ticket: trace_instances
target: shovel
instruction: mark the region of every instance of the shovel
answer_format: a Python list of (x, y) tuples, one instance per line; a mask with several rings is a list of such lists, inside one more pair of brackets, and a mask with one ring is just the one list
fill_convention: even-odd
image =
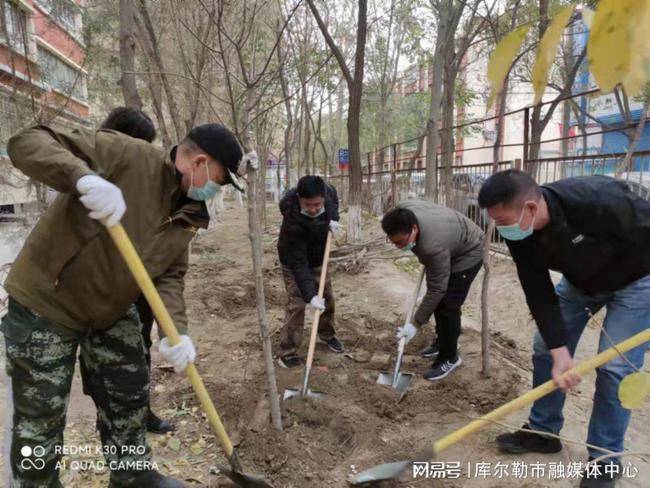
[[(118, 223), (107, 230), (117, 247), (151, 307), (158, 323), (171, 345), (179, 344), (180, 340), (178, 332), (169, 314), (134, 247), (122, 225)], [(219, 466), (219, 471), (232, 480), (236, 485), (246, 488), (271, 488), (273, 487), (260, 477), (243, 473), (240, 462), (213, 403), (194, 364), (190, 362), (185, 370), (198, 399), (208, 419), (214, 433), (219, 440), (230, 464), (230, 469)]]
[[(321, 310), (316, 309), (313, 318), (310, 337), (307, 360), (305, 366), (302, 389), (285, 389), (283, 396), (284, 401), (296, 396), (307, 396), (315, 398), (319, 398), (325, 395), (321, 392), (313, 391), (308, 388), (310, 375), (314, 354)], [(319, 298), (323, 299), (328, 264), (331, 245), (332, 232), (328, 231), (325, 248), (323, 262), (321, 270), (318, 293)]]
[[(417, 468), (417, 463), (425, 463), (436, 457), (439, 453), (489, 425), (493, 421), (499, 420), (503, 417), (528, 405), (557, 389), (557, 384), (552, 379), (494, 410), (435, 442), (431, 448), (415, 455), (408, 460), (379, 465), (357, 474), (349, 483), (353, 485), (397, 479), (410, 468), (415, 472)], [(582, 376), (614, 359), (618, 356), (650, 340), (650, 328), (639, 333), (591, 358), (580, 363), (564, 374), (574, 373)]]
[[(399, 340), (397, 357), (393, 373), (385, 372), (380, 373), (376, 382), (377, 384), (390, 386), (400, 392), (400, 401), (404, 396), (414, 376), (414, 373), (404, 373), (400, 372), (405, 344), (405, 338), (403, 337)], [(420, 292), (425, 272), (423, 268), (419, 278), (418, 284), (414, 295), (412, 305), (408, 311), (405, 324), (410, 322), (416, 306), (418, 297)]]

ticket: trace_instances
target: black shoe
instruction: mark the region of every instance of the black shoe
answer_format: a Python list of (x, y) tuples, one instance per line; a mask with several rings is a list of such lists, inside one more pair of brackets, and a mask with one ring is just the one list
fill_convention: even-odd
[[(600, 461), (586, 467), (581, 473), (581, 477), (580, 488), (615, 488), (616, 480), (622, 476), (622, 468), (618, 462), (612, 461)], [(594, 459), (590, 456), (589, 460), (590, 462)]]
[(425, 358), (432, 358), (437, 357), (439, 353), (439, 349), (437, 341), (434, 341), (431, 345), (421, 351), (421, 356)]
[(134, 473), (130, 476), (124, 472), (112, 472), (109, 484), (109, 488), (183, 488), (186, 486), (176, 479), (162, 475), (159, 471), (149, 470), (138, 473)]
[(434, 381), (442, 379), (449, 375), (453, 370), (462, 364), (462, 360), (460, 356), (456, 356), (455, 360), (439, 361), (433, 362), (432, 369), (428, 370), (424, 375), (425, 379), (432, 381)]
[(302, 367), (303, 362), (297, 355), (293, 354), (289, 354), (289, 355), (278, 357), (278, 364), (285, 369), (289, 369), (298, 367)]
[[(496, 438), (497, 443), (501, 451), (513, 454), (520, 454), (533, 452), (538, 453), (556, 453), (562, 451), (562, 444), (559, 439), (535, 433), (525, 432), (520, 430), (513, 433), (508, 433), (500, 435)], [(523, 424), (524, 430), (529, 428), (528, 424)]]
[(162, 419), (161, 419), (150, 410), (149, 409), (147, 420), (147, 432), (158, 434), (164, 434), (175, 431), (176, 427), (171, 423)]
[(332, 338), (328, 340), (320, 339), (321, 341), (327, 345), (330, 350), (336, 353), (342, 353), (344, 350), (343, 346), (339, 340), (335, 337)]

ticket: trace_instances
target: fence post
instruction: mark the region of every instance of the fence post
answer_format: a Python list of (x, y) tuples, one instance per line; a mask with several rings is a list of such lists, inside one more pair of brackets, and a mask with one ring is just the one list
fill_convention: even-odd
[(393, 152), (393, 157), (391, 171), (391, 189), (392, 207), (396, 207), (397, 203), (396, 173), (397, 157), (397, 144), (392, 144)]
[(520, 158), (516, 158), (514, 161), (514, 168), (518, 170), (521, 170), (522, 168), (522, 161)]
[(529, 126), (530, 120), (530, 109), (527, 105), (524, 110), (524, 117), (523, 152), (523, 165), (526, 169), (529, 153), (529, 138), (530, 130)]

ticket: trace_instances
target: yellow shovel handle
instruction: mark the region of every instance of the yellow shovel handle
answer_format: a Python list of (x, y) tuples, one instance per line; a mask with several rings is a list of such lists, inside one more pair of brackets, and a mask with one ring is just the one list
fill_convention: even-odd
[[(511, 401), (435, 442), (433, 447), (435, 455), (485, 427), (492, 421), (499, 419), (530, 404), (558, 388), (557, 384), (552, 379)], [(647, 329), (616, 345), (616, 348), (612, 347), (593, 357), (580, 363), (564, 374), (574, 373), (582, 376), (616, 358), (621, 353), (626, 352), (650, 340), (650, 329)]]
[[(108, 228), (108, 232), (112, 238), (152, 309), (158, 324), (172, 346), (180, 342), (180, 337), (170, 315), (126, 232), (120, 223)], [(214, 405), (194, 364), (190, 363), (185, 370), (203, 410), (208, 419), (213, 431), (220, 441), (223, 449), (228, 458), (232, 457), (233, 447)]]

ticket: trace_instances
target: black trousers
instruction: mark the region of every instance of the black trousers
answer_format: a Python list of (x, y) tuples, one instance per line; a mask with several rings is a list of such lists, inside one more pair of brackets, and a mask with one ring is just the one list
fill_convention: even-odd
[(450, 275), (447, 291), (434, 312), (436, 327), (437, 341), (439, 349), (439, 353), (437, 361), (442, 362), (447, 360), (451, 361), (455, 359), (457, 355), (457, 347), (458, 341), (461, 331), (461, 308), (467, 297), (469, 290), (483, 263), (482, 261), (469, 269), (454, 273)]

